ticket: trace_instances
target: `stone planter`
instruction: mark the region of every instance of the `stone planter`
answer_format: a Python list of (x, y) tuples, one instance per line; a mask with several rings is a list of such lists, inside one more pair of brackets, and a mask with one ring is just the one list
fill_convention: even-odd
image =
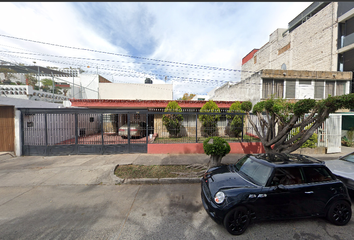
[(293, 152), (291, 153), (294, 154), (301, 154), (305, 155), (316, 154), (326, 154), (326, 149), (327, 151), (326, 147), (319, 147), (315, 148), (300, 148)]

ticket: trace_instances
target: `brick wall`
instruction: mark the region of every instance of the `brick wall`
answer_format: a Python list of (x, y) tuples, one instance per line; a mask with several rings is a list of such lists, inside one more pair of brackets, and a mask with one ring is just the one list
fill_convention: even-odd
[(337, 26), (337, 11), (338, 3), (332, 2), (319, 12), (310, 18), (305, 22), (290, 33), (285, 31), (285, 29), (278, 29), (271, 34), (269, 42), (267, 43), (255, 53), (253, 58), (258, 61), (247, 61), (242, 67), (241, 80), (248, 78), (254, 73), (264, 69), (281, 69), (282, 64), (285, 64), (288, 70), (330, 71), (337, 71), (337, 56), (336, 51), (338, 31)]

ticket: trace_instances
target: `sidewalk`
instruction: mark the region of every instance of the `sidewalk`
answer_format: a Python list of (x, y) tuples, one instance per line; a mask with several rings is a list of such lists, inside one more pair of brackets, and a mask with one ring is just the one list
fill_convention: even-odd
[[(0, 155), (0, 186), (5, 186), (52, 185), (81, 184), (110, 184), (133, 183), (137, 184), (142, 183), (194, 183), (199, 182), (199, 178), (180, 178), (158, 179), (130, 179), (128, 180), (120, 179), (114, 175), (114, 171), (117, 165), (125, 165), (129, 164), (140, 165), (180, 165), (201, 164), (206, 165), (210, 157), (204, 154), (126, 154), (104, 155), (82, 155), (60, 156), (29, 156), (15, 157), (10, 153), (2, 153)], [(341, 153), (325, 154), (315, 154), (309, 155), (322, 160), (327, 160), (336, 159), (349, 153), (354, 151), (354, 148), (342, 146)], [(222, 159), (222, 163), (229, 164), (234, 163), (245, 154), (228, 154)]]

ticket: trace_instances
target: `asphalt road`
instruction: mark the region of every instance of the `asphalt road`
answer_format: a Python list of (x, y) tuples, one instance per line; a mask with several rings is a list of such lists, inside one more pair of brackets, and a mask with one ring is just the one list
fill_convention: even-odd
[[(0, 239), (138, 239), (234, 239), (223, 227), (215, 223), (207, 214), (203, 208), (200, 197), (200, 184), (140, 185), (126, 185), (60, 185), (32, 186), (24, 187), (20, 186), (0, 187)], [(354, 220), (350, 221), (346, 226), (340, 227), (332, 225), (323, 219), (307, 219), (301, 220), (262, 222), (251, 225), (243, 235), (236, 237), (241, 239), (351, 239), (354, 231)]]

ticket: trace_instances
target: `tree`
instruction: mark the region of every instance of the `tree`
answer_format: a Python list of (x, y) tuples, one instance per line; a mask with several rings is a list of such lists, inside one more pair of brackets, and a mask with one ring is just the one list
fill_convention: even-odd
[[(249, 113), (252, 108), (252, 103), (248, 101), (243, 102), (241, 105), (242, 110), (246, 111), (246, 116), (262, 143), (266, 152), (269, 153), (290, 153), (301, 147), (313, 134), (318, 127), (329, 117), (329, 114), (334, 112), (339, 109), (350, 109), (354, 108), (354, 93), (338, 96), (333, 97), (331, 96), (325, 99), (317, 101), (313, 99), (304, 99), (300, 100), (295, 103), (291, 103), (287, 102), (283, 99), (275, 99), (271, 98), (261, 102), (256, 103), (253, 108), (253, 112), (259, 120), (260, 126), (258, 127), (250, 117)], [(295, 135), (291, 136), (290, 131), (298, 128), (299, 132)]]
[[(167, 130), (172, 137), (177, 137), (177, 136), (180, 131), (181, 122), (183, 121), (183, 117), (182, 114), (164, 114), (162, 118), (163, 123), (165, 126)], [(164, 111), (165, 112), (182, 112), (182, 110), (181, 108), (176, 101), (170, 101)]]
[[(220, 116), (219, 115), (215, 115), (209, 114), (207, 115), (199, 115), (199, 119), (202, 123), (204, 133), (208, 136), (212, 135), (217, 129), (217, 122), (220, 118)], [(200, 112), (209, 113), (216, 112), (220, 113), (220, 110), (216, 104), (216, 103), (211, 100), (210, 100), (204, 104), (200, 110)]]
[(178, 99), (179, 100), (183, 100), (187, 101), (192, 100), (195, 95), (196, 97), (196, 94), (190, 94), (187, 93), (183, 94), (183, 97)]
[(229, 144), (228, 144), (226, 140), (216, 136), (212, 137), (210, 137), (205, 140), (204, 139), (203, 146), (204, 152), (208, 155), (210, 155), (210, 159), (208, 164), (208, 168), (221, 165), (221, 161), (224, 156), (229, 153), (231, 149)]
[(0, 81), (5, 84), (11, 84), (11, 79), (18, 79), (15, 75), (16, 71), (12, 69), (6, 68), (2, 67), (4, 68), (0, 68), (0, 73), (3, 73), (4, 75), (4, 79)]
[(36, 77), (32, 74), (25, 74), (26, 79), (28, 84), (29, 85), (33, 87), (34, 90), (35, 88), (35, 87), (38, 81), (37, 81)]
[[(226, 115), (226, 116), (230, 121), (231, 119), (230, 129), (230, 133), (233, 133), (237, 138), (242, 131), (243, 125), (243, 116), (241, 115)], [(243, 113), (245, 112), (241, 110), (241, 103), (238, 101), (237, 101), (232, 104), (227, 112), (230, 113)]]
[(47, 92), (51, 92), (50, 91), (53, 87), (53, 81), (51, 79), (45, 78), (46, 79), (42, 79), (41, 82), (44, 85), (40, 88), (44, 90), (43, 91)]

